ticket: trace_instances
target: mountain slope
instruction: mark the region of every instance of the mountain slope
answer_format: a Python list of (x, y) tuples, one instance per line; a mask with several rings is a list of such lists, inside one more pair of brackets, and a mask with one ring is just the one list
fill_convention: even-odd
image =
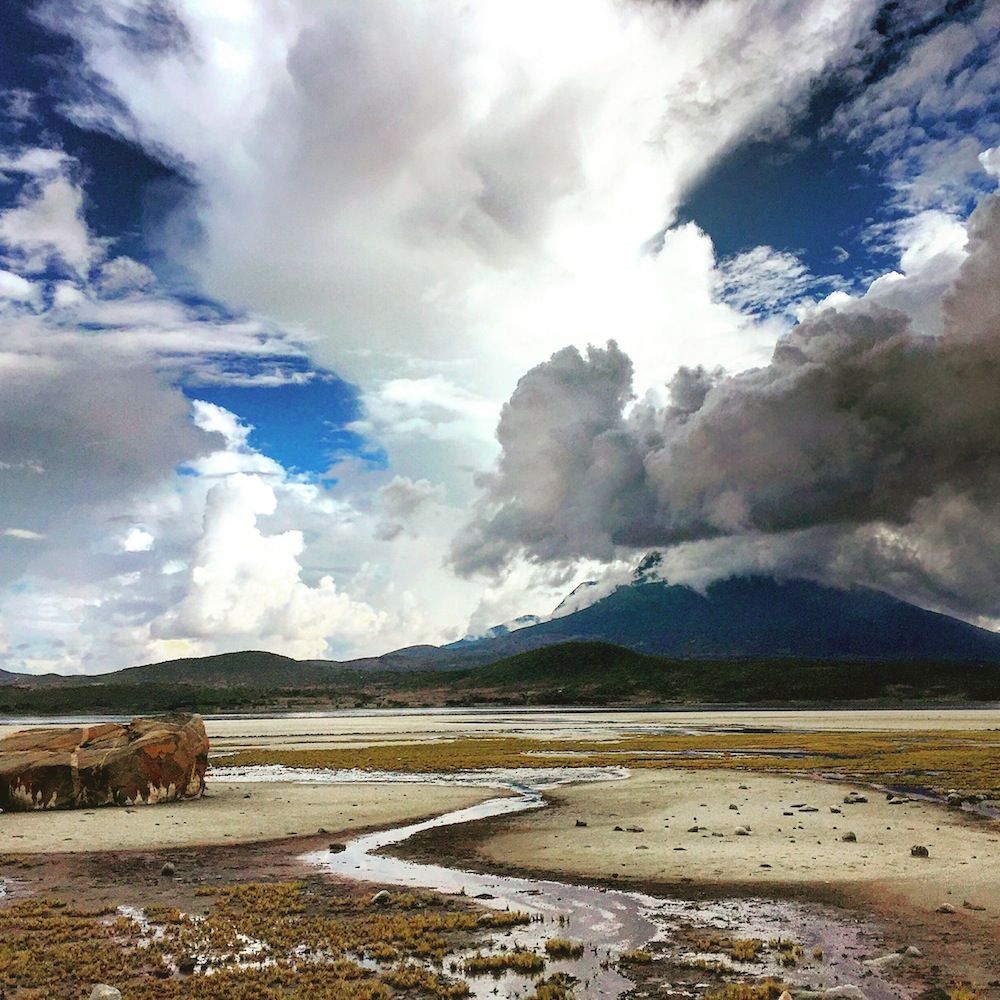
[[(528, 624), (522, 619), (479, 638), (463, 640), (446, 647), (418, 646), (353, 661), (296, 660), (266, 651), (247, 651), (167, 661), (86, 677), (31, 677), (0, 672), (0, 687), (113, 685), (195, 685), (203, 688), (306, 689), (374, 682), (384, 688), (412, 686), (399, 675), (444, 670), (468, 671), (522, 653), (566, 643), (606, 643), (601, 654), (588, 654), (596, 675), (585, 683), (592, 687), (613, 668), (619, 684), (627, 682), (630, 671), (642, 671), (650, 665), (621, 659), (629, 651), (680, 661), (712, 661), (718, 686), (708, 690), (684, 682), (676, 691), (709, 698), (725, 694), (726, 683), (718, 672), (726, 661), (785, 661), (779, 670), (798, 669), (804, 661), (1000, 664), (1000, 635), (944, 615), (930, 612), (880, 592), (860, 588), (841, 590), (802, 580), (779, 581), (766, 577), (741, 577), (715, 582), (702, 594), (689, 587), (664, 583), (651, 574), (647, 559), (630, 583), (572, 613)], [(533, 662), (531, 670), (576, 670), (571, 683), (580, 686), (579, 655)], [(476, 679), (477, 686), (512, 686), (520, 681), (486, 673)], [(658, 673), (645, 689), (666, 696), (672, 689)], [(549, 686), (558, 686), (558, 677), (549, 676)], [(738, 685), (743, 675), (729, 678)], [(760, 665), (753, 676), (762, 677)]]
[(494, 638), (466, 640), (461, 651), (496, 659), (522, 651), (568, 641), (601, 641), (652, 654), (682, 658), (741, 657), (782, 657), (814, 659), (1000, 660), (1000, 635), (944, 615), (931, 612), (877, 591), (860, 588), (842, 590), (803, 580), (780, 581), (766, 577), (739, 577), (715, 582), (702, 594), (687, 586), (650, 582), (641, 576), (636, 583), (621, 587), (584, 609)]
[(514, 695), (529, 704), (749, 704), (794, 702), (833, 703), (879, 699), (887, 701), (922, 699), (942, 701), (980, 701), (1000, 698), (1000, 663), (982, 664), (973, 662), (800, 660), (762, 658), (711, 660), (672, 659), (645, 654), (604, 643), (572, 642), (521, 653), (495, 663), (454, 674), (452, 691), (480, 701)]
[(227, 687), (239, 685), (260, 688), (275, 688), (305, 686), (327, 683), (339, 669), (338, 663), (323, 661), (299, 661), (282, 655), (264, 651), (250, 650), (208, 656), (185, 658), (131, 667), (105, 674), (71, 678), (76, 683), (107, 684), (139, 684), (160, 683), (195, 684), (210, 687)]

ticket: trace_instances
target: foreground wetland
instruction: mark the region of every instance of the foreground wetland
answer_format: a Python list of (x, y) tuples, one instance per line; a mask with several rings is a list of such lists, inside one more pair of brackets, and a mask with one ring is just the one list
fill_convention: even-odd
[(207, 798), (183, 804), (1, 816), (0, 997), (88, 997), (95, 982), (111, 983), (129, 998), (438, 997), (708, 997), (723, 1000), (776, 1000), (787, 986), (794, 998), (890, 999), (1000, 998), (1000, 832), (994, 807), (1000, 795), (1000, 712), (959, 710), (933, 713), (605, 713), (351, 714), (326, 717), (208, 720), (213, 750)]

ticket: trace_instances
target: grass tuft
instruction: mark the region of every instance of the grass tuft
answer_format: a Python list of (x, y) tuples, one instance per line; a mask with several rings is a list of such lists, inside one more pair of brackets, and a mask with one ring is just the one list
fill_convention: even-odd
[(545, 942), (545, 950), (550, 957), (557, 959), (579, 958), (584, 953), (584, 944), (569, 939), (556, 937), (550, 938)]

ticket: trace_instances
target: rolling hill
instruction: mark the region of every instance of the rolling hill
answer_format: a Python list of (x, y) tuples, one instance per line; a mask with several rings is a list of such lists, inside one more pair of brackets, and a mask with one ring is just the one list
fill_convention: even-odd
[(543, 704), (683, 704), (838, 703), (873, 700), (902, 701), (915, 699), (985, 701), (1000, 700), (1000, 663), (882, 660), (799, 660), (760, 658), (715, 660), (672, 659), (645, 654), (604, 643), (571, 642), (521, 653), (501, 661), (452, 674), (453, 695), (469, 692), (480, 698), (516, 693), (530, 703)]
[[(402, 693), (409, 700), (418, 692), (452, 685), (466, 700), (476, 691), (505, 698), (527, 691), (614, 701), (617, 696), (670, 700), (742, 701), (783, 695), (768, 677), (784, 676), (798, 699), (854, 697), (847, 693), (905, 688), (910, 681), (925, 693), (934, 689), (934, 666), (942, 678), (941, 692), (976, 688), (966, 677), (972, 664), (1000, 664), (1000, 635), (866, 588), (838, 589), (803, 580), (780, 581), (766, 577), (738, 577), (716, 582), (703, 592), (655, 579), (646, 560), (631, 581), (585, 607), (545, 619), (530, 617), (445, 647), (417, 646), (354, 661), (298, 660), (265, 651), (251, 650), (153, 663), (86, 677), (33, 677), (0, 671), (0, 685), (12, 707), (18, 702), (17, 689), (102, 687), (113, 704), (141, 705), (140, 687), (166, 705), (181, 688), (208, 704), (228, 704), (223, 692), (240, 690), (243, 701), (255, 705), (277, 693), (338, 692), (350, 703)], [(863, 670), (847, 669), (847, 664), (888, 665), (875, 671), (876, 688), (865, 687)], [(840, 691), (831, 663), (852, 680)], [(80, 705), (97, 696), (79, 694)]]

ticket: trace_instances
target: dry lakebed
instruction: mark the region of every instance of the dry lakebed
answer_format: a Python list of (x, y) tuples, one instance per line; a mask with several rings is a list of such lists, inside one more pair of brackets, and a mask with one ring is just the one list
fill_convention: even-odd
[(213, 750), (204, 799), (156, 805), (0, 815), (0, 997), (89, 997), (96, 983), (108, 983), (126, 998), (510, 997), (543, 1000), (662, 996), (776, 1000), (786, 990), (795, 998), (966, 1000), (1000, 997), (1000, 828), (993, 805), (1000, 794), (1000, 712), (839, 713), (380, 712), (206, 721)]

